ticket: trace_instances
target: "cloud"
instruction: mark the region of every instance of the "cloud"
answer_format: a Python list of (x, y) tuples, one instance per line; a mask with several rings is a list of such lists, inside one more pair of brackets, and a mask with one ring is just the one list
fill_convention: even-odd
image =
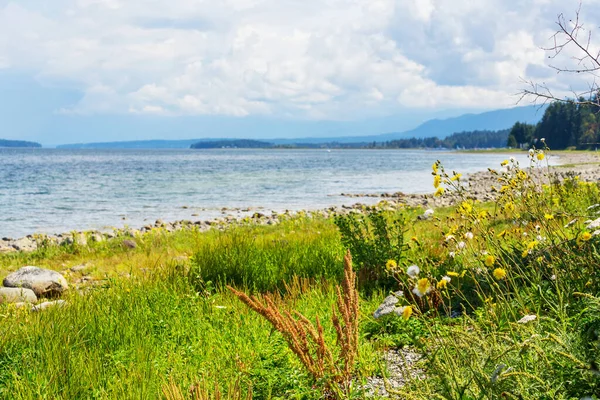
[[(0, 68), (30, 72), (42, 83), (76, 88), (83, 94), (80, 100), (60, 112), (90, 114), (225, 115), (231, 116), (274, 115), (298, 118), (343, 120), (393, 114), (401, 109), (493, 108), (514, 105), (523, 80), (543, 77), (545, 82), (565, 91), (583, 83), (581, 78), (569, 79), (567, 83), (549, 69), (547, 55), (540, 47), (548, 44), (558, 12), (572, 13), (577, 8), (577, 1), (551, 0), (531, 0), (520, 2), (496, 0), (225, 0), (220, 2), (189, 0), (54, 0), (51, 5), (43, 0), (0, 1)], [(589, 10), (592, 21), (598, 0), (585, 1), (583, 13)]]

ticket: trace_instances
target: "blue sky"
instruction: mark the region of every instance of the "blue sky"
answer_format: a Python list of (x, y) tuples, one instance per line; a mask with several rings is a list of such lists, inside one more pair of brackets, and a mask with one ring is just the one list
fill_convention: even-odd
[[(540, 47), (550, 45), (557, 13), (572, 14), (580, 2), (575, 0), (225, 0), (217, 2), (197, 0), (0, 0), (0, 137), (41, 141), (46, 144), (154, 138), (332, 136), (369, 134), (410, 129), (426, 119), (514, 106), (524, 78), (547, 83), (563, 94), (586, 84), (581, 77), (558, 76), (548, 65), (547, 53)], [(600, 20), (600, 0), (583, 1), (583, 17), (591, 22)]]

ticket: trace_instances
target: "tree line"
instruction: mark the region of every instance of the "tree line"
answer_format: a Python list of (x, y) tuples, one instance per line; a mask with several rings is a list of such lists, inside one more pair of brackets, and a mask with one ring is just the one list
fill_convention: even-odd
[(506, 143), (508, 147), (517, 148), (526, 148), (536, 145), (540, 148), (540, 140), (543, 139), (549, 148), (556, 150), (571, 148), (576, 149), (594, 149), (600, 145), (600, 108), (597, 103), (598, 99), (594, 98), (589, 101), (584, 100), (564, 102), (557, 101), (552, 103), (547, 107), (541, 120), (535, 125), (517, 122), (511, 129)]
[(509, 129), (496, 131), (482, 130), (469, 131), (455, 133), (443, 139), (435, 137), (419, 138), (414, 138), (399, 139), (381, 143), (380, 145), (375, 144), (375, 147), (392, 148), (401, 148), (405, 149), (414, 148), (437, 148), (456, 149), (497, 148), (506, 146)]

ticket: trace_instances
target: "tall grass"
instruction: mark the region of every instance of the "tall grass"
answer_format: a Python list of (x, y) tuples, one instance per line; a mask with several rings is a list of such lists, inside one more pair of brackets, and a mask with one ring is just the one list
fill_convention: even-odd
[(211, 240), (204, 240), (200, 242), (191, 262), (190, 276), (196, 287), (203, 288), (208, 282), (221, 288), (227, 285), (235, 285), (259, 292), (285, 290), (285, 286), (295, 277), (317, 280), (341, 280), (343, 273), (343, 259), (344, 251), (339, 239), (339, 235), (331, 221), (300, 218), (284, 221), (280, 227), (272, 228), (249, 226), (243, 226), (236, 229), (212, 234)]

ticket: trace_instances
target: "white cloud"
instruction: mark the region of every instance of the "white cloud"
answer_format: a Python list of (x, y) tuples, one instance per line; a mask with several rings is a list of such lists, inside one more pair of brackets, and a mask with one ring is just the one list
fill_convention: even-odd
[[(498, 0), (227, 0), (221, 2), (188, 0), (54, 0), (51, 5), (41, 0), (0, 2), (0, 68), (32, 72), (42, 81), (60, 82), (79, 89), (85, 94), (68, 112), (87, 113), (147, 113), (165, 115), (219, 114), (237, 116), (266, 114), (321, 119), (347, 119), (392, 113), (401, 108), (489, 108), (513, 105), (522, 86), (521, 78), (546, 76), (545, 82), (566, 90), (582, 81), (570, 79), (566, 85), (554, 74), (546, 74), (548, 59), (540, 46), (547, 45), (558, 12), (572, 13), (578, 4), (559, 0), (530, 0), (517, 3)], [(585, 2), (583, 11), (597, 8), (598, 0)]]

